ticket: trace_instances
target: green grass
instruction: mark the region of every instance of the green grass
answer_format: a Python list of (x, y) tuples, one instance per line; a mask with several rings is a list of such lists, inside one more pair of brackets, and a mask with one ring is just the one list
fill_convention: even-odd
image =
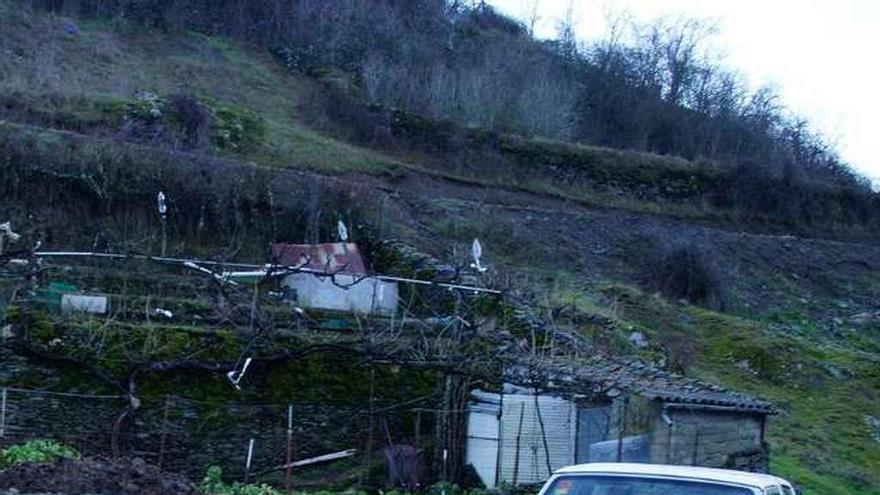
[(818, 474), (804, 466), (791, 456), (783, 454), (775, 454), (771, 459), (771, 471), (789, 479), (798, 480), (803, 487), (800, 495), (877, 495), (877, 489), (865, 488), (857, 488), (845, 483), (834, 477)]
[(243, 155), (227, 154), (230, 158), (271, 167), (295, 167), (330, 173), (357, 172), (395, 174), (402, 168), (398, 161), (368, 149), (343, 143), (320, 134), (301, 124), (296, 110), (303, 98), (308, 98), (316, 82), (291, 75), (277, 65), (271, 55), (264, 50), (218, 38), (192, 33), (169, 34), (95, 21), (81, 23), (78, 36), (61, 35), (55, 17), (26, 11), (6, 0), (0, 3), (0, 44), (16, 55), (0, 62), (0, 89), (8, 120), (21, 120), (27, 123), (88, 133), (112, 134), (111, 124), (104, 110), (110, 103), (128, 98), (139, 90), (163, 95), (186, 93), (240, 106), (256, 113), (266, 122), (265, 145)]

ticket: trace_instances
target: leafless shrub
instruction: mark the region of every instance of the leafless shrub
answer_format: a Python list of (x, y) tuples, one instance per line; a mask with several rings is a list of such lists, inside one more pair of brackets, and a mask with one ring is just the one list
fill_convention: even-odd
[(189, 148), (203, 148), (210, 140), (210, 133), (212, 121), (211, 111), (192, 96), (185, 94), (174, 94), (169, 99), (169, 107), (180, 128), (182, 145)]
[(650, 288), (671, 299), (682, 299), (694, 304), (698, 304), (714, 310), (720, 310), (724, 308), (724, 288), (721, 276), (709, 253), (694, 244), (687, 244), (661, 253), (648, 277), (647, 284)]

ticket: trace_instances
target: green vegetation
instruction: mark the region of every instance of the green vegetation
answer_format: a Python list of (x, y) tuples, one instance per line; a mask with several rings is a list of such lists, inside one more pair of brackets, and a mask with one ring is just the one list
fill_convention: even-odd
[[(76, 36), (57, 35), (57, 18), (21, 8), (13, 2), (4, 1), (0, 3), (0, 38), (16, 57), (3, 57), (0, 66), (0, 119), (85, 134), (120, 137), (120, 109), (140, 118), (152, 118), (168, 104), (171, 95), (191, 95), (210, 108), (215, 121), (212, 141), (220, 154), (271, 167), (292, 167), (337, 173), (345, 172), (392, 173), (401, 167), (396, 160), (372, 151), (336, 141), (307, 128), (300, 123), (299, 104), (314, 91), (315, 83), (307, 78), (290, 75), (278, 68), (273, 57), (264, 50), (194, 33), (165, 34), (133, 26), (120, 27), (104, 21), (81, 22)], [(52, 57), (54, 63), (46, 67), (44, 57)]]
[(212, 466), (207, 472), (205, 477), (199, 486), (199, 490), (207, 495), (281, 495), (281, 492), (265, 484), (244, 484), (236, 482), (229, 484), (222, 481), (222, 471), (220, 467)]
[(214, 117), (214, 131), (212, 139), (216, 147), (222, 150), (242, 151), (253, 150), (262, 144), (266, 132), (264, 124), (259, 116), (246, 108), (234, 105), (213, 104), (209, 103)]
[(414, 493), (397, 490), (386, 491), (384, 495), (489, 495), (487, 494), (504, 495), (513, 494), (514, 490), (509, 486), (505, 485), (493, 490), (489, 490), (477, 488), (473, 489), (466, 489), (452, 483), (444, 482), (438, 482), (426, 488), (424, 491)]
[[(282, 492), (265, 484), (259, 484), (227, 483), (222, 480), (222, 468), (215, 466), (211, 466), (203, 480), (198, 486), (199, 490), (207, 495), (280, 495)], [(386, 495), (486, 495), (490, 493), (501, 495), (514, 493), (510, 487), (502, 487), (496, 490), (470, 489), (464, 489), (452, 483), (440, 482), (426, 488), (424, 491), (414, 492), (395, 490), (380, 492)], [(362, 491), (344, 491), (338, 492), (321, 490), (323, 491), (297, 491), (295, 495), (367, 495)]]
[(28, 463), (51, 463), (61, 459), (78, 459), (81, 455), (74, 449), (50, 440), (33, 440), (22, 444), (15, 445), (8, 447), (0, 452), (0, 469), (8, 468), (16, 465)]

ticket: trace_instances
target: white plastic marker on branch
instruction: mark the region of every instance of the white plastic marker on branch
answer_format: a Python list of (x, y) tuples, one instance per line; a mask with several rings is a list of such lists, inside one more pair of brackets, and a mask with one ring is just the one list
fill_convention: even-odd
[(222, 273), (217, 273), (201, 266), (191, 261), (185, 261), (181, 264), (185, 267), (211, 276), (221, 284), (229, 284), (235, 286), (239, 284), (230, 278), (235, 274), (226, 272)]
[(164, 316), (165, 318), (169, 318), (169, 319), (173, 317), (173, 313), (171, 311), (161, 308), (155, 308), (155, 314), (160, 316)]
[(339, 239), (343, 242), (347, 242), (349, 238), (348, 231), (343, 221), (339, 219), (337, 227), (337, 231)]
[(7, 222), (0, 224), (0, 254), (3, 254), (7, 243), (15, 243), (20, 239), (20, 235), (13, 231), (11, 222)]
[(482, 247), (478, 239), (475, 238), (472, 245), (472, 254), (474, 261), (470, 266), (475, 269), (480, 273), (484, 273), (488, 268), (481, 265)]
[(165, 220), (167, 213), (167, 203), (165, 194), (160, 190), (157, 195), (157, 205), (158, 213), (161, 219)]
[(167, 205), (165, 193), (160, 190), (157, 195), (157, 208), (161, 223), (162, 230), (161, 251), (163, 258), (166, 254), (167, 244), (167, 231), (166, 227)]
[(252, 358), (248, 357), (245, 360), (241, 370), (233, 370), (227, 373), (227, 378), (230, 382), (237, 390), (241, 390), (239, 384), (241, 380), (244, 376), (250, 364), (251, 364)]

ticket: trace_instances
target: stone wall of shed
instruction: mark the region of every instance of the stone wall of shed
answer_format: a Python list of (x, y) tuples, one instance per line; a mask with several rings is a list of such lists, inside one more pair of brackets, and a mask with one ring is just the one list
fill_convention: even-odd
[(764, 416), (755, 414), (722, 411), (670, 409), (667, 414), (675, 422), (672, 427), (668, 426), (661, 416), (658, 405), (658, 413), (652, 429), (651, 454), (652, 462), (669, 464), (727, 468), (759, 472), (767, 472), (767, 450), (762, 438)]

